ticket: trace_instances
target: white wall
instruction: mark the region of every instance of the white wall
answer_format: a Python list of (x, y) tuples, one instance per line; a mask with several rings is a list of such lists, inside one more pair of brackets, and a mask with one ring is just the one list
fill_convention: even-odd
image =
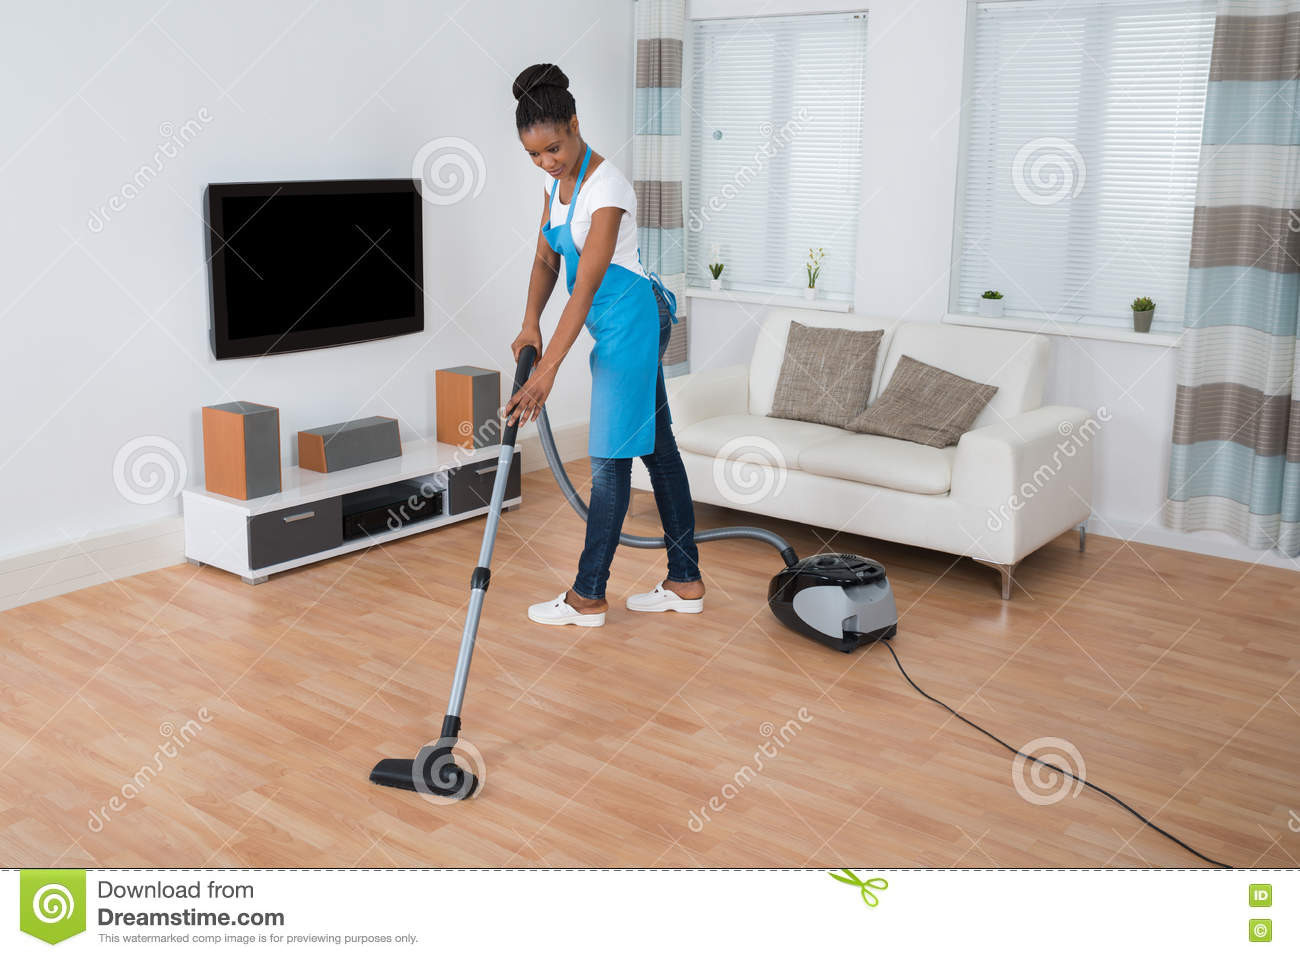
[[(946, 310), (959, 152), (966, 0), (864, 0), (858, 4), (817, 0), (772, 0), (758, 9), (743, 0), (688, 0), (689, 16), (706, 17), (869, 10), (864, 113), (864, 159), (854, 312), (937, 323)], [(1175, 385), (1175, 353), (1166, 347), (1052, 337), (1052, 366), (1046, 401), (1096, 410), (1104, 405), (1111, 417), (1095, 441), (1094, 532), (1293, 568), (1295, 564), (1275, 553), (1262, 555), (1218, 534), (1189, 535), (1165, 529), (1158, 519), (1166, 485)], [(690, 368), (700, 370), (747, 361), (766, 309), (692, 297), (688, 302), (691, 321)]]
[[(516, 139), (510, 85), (518, 69), (537, 61), (558, 61), (571, 77), (586, 138), (630, 174), (632, 3), (606, 0), (448, 4), (409, 0), (383, 4), (237, 1), (214, 4), (84, 0), (79, 3), (25, 5), (0, 34), (0, 210), (0, 324), (5, 362), (0, 385), (0, 501), (6, 505), (0, 557), (179, 514), (179, 498), (138, 506), (120, 494), (113, 470), (117, 451), (138, 438), (159, 436), (178, 447), (194, 483), (202, 474), (200, 407), (237, 398), (280, 407), (284, 463), (296, 462), (296, 430), (365, 415), (397, 416), (403, 441), (432, 434), (435, 368), (473, 363), (512, 371), (508, 345), (519, 329), (539, 212), (538, 175)], [(253, 360), (216, 361), (211, 357), (200, 194), (209, 181), (409, 177), (416, 152), (433, 137), (469, 140), (483, 157), (483, 191), (453, 206), (425, 207), (426, 332), (373, 343)], [(586, 420), (589, 392), (585, 335), (562, 370), (551, 405), (554, 423)], [(189, 120), (202, 130), (116, 212), (105, 205), (128, 186), (173, 131)], [(544, 328), (558, 320), (563, 290), (554, 297)], [(100, 207), (102, 228), (88, 223)]]

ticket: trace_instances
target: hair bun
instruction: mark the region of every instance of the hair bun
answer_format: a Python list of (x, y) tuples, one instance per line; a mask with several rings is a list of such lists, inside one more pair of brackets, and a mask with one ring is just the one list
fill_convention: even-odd
[(524, 69), (515, 80), (513, 86), (513, 95), (516, 100), (520, 100), (526, 95), (542, 87), (551, 87), (560, 90), (567, 90), (569, 86), (569, 79), (558, 66), (551, 64), (535, 64)]

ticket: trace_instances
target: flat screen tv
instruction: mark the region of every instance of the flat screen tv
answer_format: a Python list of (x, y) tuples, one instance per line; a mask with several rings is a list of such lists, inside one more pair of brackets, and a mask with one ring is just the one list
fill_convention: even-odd
[(417, 181), (405, 179), (210, 184), (205, 190), (206, 248), (210, 276), (211, 344), (216, 359), (256, 356), (353, 343), (423, 331), (421, 198)]

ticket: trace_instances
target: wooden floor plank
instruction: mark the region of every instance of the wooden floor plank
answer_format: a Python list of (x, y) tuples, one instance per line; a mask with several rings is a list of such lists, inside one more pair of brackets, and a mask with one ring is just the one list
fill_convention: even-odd
[[(254, 588), (219, 570), (179, 565), (0, 612), (0, 864), (94, 866), (800, 866), (869, 862), (884, 866), (1198, 866), (1199, 861), (1089, 789), (1048, 803), (1015, 777), (1011, 754), (911, 690), (882, 646), (843, 656), (784, 630), (764, 607), (767, 584), (780, 562), (765, 545), (729, 540), (701, 547), (708, 594), (704, 616), (638, 615), (622, 608), (623, 595), (650, 588), (663, 574), (663, 553), (619, 550), (609, 586), (612, 609), (602, 630), (554, 629), (528, 622), (523, 607), (569, 587), (584, 530), (544, 472), (524, 476), (525, 506), (503, 516), (467, 701), (463, 737), (481, 753), (487, 774), (481, 797), (452, 807), (367, 783), (375, 759), (414, 751), (438, 734), (484, 522), (480, 518), (290, 572)], [(894, 646), (915, 682), (1016, 746), (1052, 738), (1081, 755), (1086, 774), (1207, 854), (1246, 867), (1300, 865), (1300, 834), (1287, 827), (1300, 799), (1300, 584), (1294, 573), (1093, 536), (1082, 555), (1071, 533), (1046, 546), (1019, 567), (1016, 598), (1003, 604), (994, 574), (966, 559), (771, 521), (805, 555), (828, 546), (885, 562), (903, 616)], [(626, 530), (655, 534), (654, 501), (638, 493)], [(699, 527), (752, 523), (744, 514), (699, 506)], [(208, 715), (182, 747), (160, 753), (172, 730)]]

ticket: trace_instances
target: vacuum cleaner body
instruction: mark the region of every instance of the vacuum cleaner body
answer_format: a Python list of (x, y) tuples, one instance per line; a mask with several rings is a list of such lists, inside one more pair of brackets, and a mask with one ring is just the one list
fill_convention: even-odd
[(894, 597), (883, 566), (865, 557), (849, 554), (824, 553), (799, 560), (777, 574), (769, 585), (768, 604), (775, 617), (792, 630), (846, 653), (877, 640), (893, 638), (897, 631), (898, 618)]

